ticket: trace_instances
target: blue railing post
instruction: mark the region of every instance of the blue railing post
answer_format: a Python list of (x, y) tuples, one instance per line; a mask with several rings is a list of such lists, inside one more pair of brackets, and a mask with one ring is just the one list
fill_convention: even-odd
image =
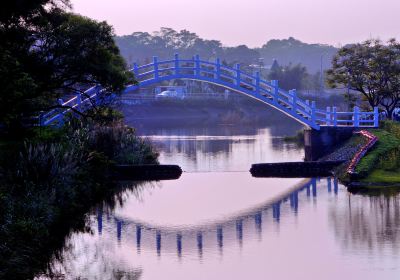
[(78, 92), (76, 96), (77, 100), (77, 110), (80, 111), (81, 111), (81, 104), (82, 102), (81, 93)]
[(353, 118), (354, 116), (354, 123), (353, 121), (354, 127), (359, 127), (360, 125), (360, 121), (359, 116), (360, 118), (359, 112), (359, 108), (360, 107), (356, 106), (354, 108)]
[(311, 103), (311, 117), (312, 123), (316, 124), (316, 103), (317, 102), (313, 101)]
[(159, 78), (158, 67), (158, 59), (155, 55), (153, 58), (154, 70), (154, 79), (158, 79)]
[(292, 102), (292, 111), (296, 113), (297, 107), (297, 94), (296, 89), (293, 89), (289, 91), (290, 96), (291, 94)]
[(378, 107), (374, 107), (374, 127), (379, 127), (379, 112)]
[(200, 59), (199, 55), (196, 55), (195, 58), (195, 74), (196, 76), (200, 76)]
[(179, 55), (177, 54), (175, 54), (175, 74), (178, 75), (179, 75), (179, 71), (180, 73), (179, 68), (180, 68), (179, 63)]
[(278, 104), (279, 98), (279, 84), (278, 80), (272, 80), (271, 83), (273, 87), (273, 103)]
[(216, 72), (215, 79), (219, 79), (220, 77), (220, 71), (221, 67), (220, 60), (218, 57), (216, 60)]
[(137, 63), (134, 63), (133, 66), (133, 72), (136, 79), (138, 79), (139, 74), (138, 71), (138, 67)]
[(333, 124), (336, 128), (338, 122), (337, 121), (337, 108), (335, 107), (333, 107)]
[(331, 109), (328, 105), (328, 107), (326, 107), (326, 125), (330, 126), (331, 124)]
[(236, 64), (235, 66), (236, 74), (236, 82), (237, 86), (241, 87), (240, 86), (240, 64)]
[(260, 94), (260, 72), (257, 71), (255, 74), (256, 74), (255, 85), (256, 83), (256, 89), (255, 89), (258, 94)]

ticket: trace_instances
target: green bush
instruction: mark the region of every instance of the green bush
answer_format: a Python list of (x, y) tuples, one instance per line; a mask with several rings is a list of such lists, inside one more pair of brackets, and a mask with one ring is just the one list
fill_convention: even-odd
[(392, 121), (383, 121), (381, 124), (382, 129), (390, 133), (396, 137), (400, 139), (400, 123)]
[(396, 161), (395, 157), (399, 154), (400, 150), (400, 139), (396, 137), (391, 133), (382, 129), (377, 130), (373, 130), (372, 133), (378, 137), (378, 141), (375, 145), (361, 160), (357, 166), (355, 170), (358, 175), (362, 178), (365, 177), (374, 169), (382, 167), (383, 168), (387, 168), (391, 170), (398, 167), (398, 158)]

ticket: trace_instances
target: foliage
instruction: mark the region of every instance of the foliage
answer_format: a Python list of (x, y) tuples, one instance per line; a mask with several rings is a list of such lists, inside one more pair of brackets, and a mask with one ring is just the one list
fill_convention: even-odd
[(333, 59), (331, 69), (327, 71), (328, 77), (327, 81), (333, 87), (343, 86), (355, 91), (359, 92), (371, 107), (381, 106), (386, 111), (388, 118), (392, 118), (392, 112), (400, 103), (400, 44), (393, 39), (385, 45), (378, 40), (368, 40), (362, 43), (352, 45), (341, 48)]
[(374, 148), (365, 156), (361, 159), (355, 170), (361, 178), (367, 176), (373, 169), (380, 168), (385, 169), (392, 170), (399, 167), (398, 156), (397, 158), (394, 156), (400, 152), (400, 139), (396, 137), (388, 131), (383, 130), (374, 130), (372, 133), (376, 135), (379, 139)]
[(328, 63), (331, 57), (336, 53), (337, 49), (331, 46), (316, 44), (307, 44), (299, 41), (291, 37), (283, 40), (270, 40), (260, 48), (250, 48), (244, 45), (232, 47), (227, 47), (217, 40), (207, 40), (200, 37), (195, 33), (184, 30), (178, 31), (165, 27), (154, 33), (142, 32), (135, 32), (129, 35), (115, 37), (116, 42), (120, 49), (121, 53), (129, 64), (137, 63), (141, 64), (150, 62), (153, 56), (157, 55), (162, 59), (170, 59), (175, 53), (179, 53), (183, 57), (189, 58), (197, 54), (204, 60), (213, 60), (219, 57), (224, 64), (229, 63), (232, 67), (234, 63), (240, 63), (242, 68), (254, 71), (260, 71), (264, 74), (269, 65), (275, 60), (277, 60), (284, 65), (294, 64), (295, 65), (300, 63), (308, 68), (311, 73), (317, 73), (320, 69), (321, 55), (324, 70), (329, 67)]
[(29, 1), (19, 0), (9, 5), (5, 11), (0, 14), (0, 75), (0, 81), (2, 85), (0, 89), (0, 123), (10, 127), (20, 127), (25, 117), (29, 117), (41, 110), (47, 110), (57, 103), (57, 99), (64, 95), (74, 93), (95, 84), (99, 84), (109, 92), (118, 92), (123, 89), (126, 84), (134, 82), (131, 73), (126, 71), (126, 66), (113, 40), (114, 34), (111, 26), (104, 22), (97, 22), (88, 18), (66, 12), (69, 2), (65, 0), (41, 0)]
[[(157, 154), (147, 142), (136, 136), (134, 130), (117, 123), (109, 123), (107, 127), (89, 123), (84, 125), (80, 122), (67, 125), (61, 129), (53, 131), (48, 128), (35, 130), (26, 142), (11, 148), (6, 143), (2, 147), (0, 162), (0, 279), (25, 279), (32, 278), (35, 273), (46, 270), (45, 266), (54, 250), (54, 246), (61, 247), (63, 238), (68, 232), (68, 228), (77, 223), (81, 227), (83, 223), (83, 215), (94, 202), (104, 195), (116, 191), (111, 187), (113, 183), (109, 180), (110, 165), (124, 163), (144, 164), (149, 163), (157, 163)], [(82, 218), (74, 220), (77, 215)]]
[(307, 68), (310, 73), (316, 73), (320, 71), (321, 63), (323, 69), (329, 68), (331, 59), (336, 53), (337, 49), (332, 46), (320, 44), (310, 44), (302, 42), (290, 36), (288, 39), (272, 39), (265, 43), (261, 48), (257, 49), (267, 65), (275, 60), (279, 61), (281, 65), (297, 64), (301, 64)]
[(279, 86), (286, 90), (297, 89), (303, 89), (309, 76), (305, 67), (300, 64), (296, 65), (290, 65), (282, 67), (275, 61), (268, 76), (268, 79), (273, 80), (279, 80)]
[(375, 182), (383, 184), (398, 184), (400, 181), (400, 169), (394, 170), (375, 169), (367, 177), (361, 180), (363, 182)]
[(380, 123), (380, 126), (383, 130), (387, 131), (396, 137), (400, 139), (400, 125), (398, 122), (390, 121), (384, 121)]
[(118, 123), (110, 126), (97, 126), (89, 132), (88, 142), (89, 148), (103, 154), (108, 158), (120, 164), (134, 164), (153, 163), (157, 163), (158, 154), (152, 148), (149, 141), (136, 136), (134, 129)]
[(236, 47), (223, 47), (221, 42), (216, 40), (206, 40), (201, 38), (196, 34), (186, 30), (176, 31), (170, 28), (163, 27), (158, 31), (152, 34), (145, 32), (134, 32), (133, 34), (114, 38), (117, 44), (121, 50), (121, 52), (129, 64), (135, 63), (148, 63), (156, 53), (162, 59), (170, 59), (175, 53), (179, 53), (182, 57), (191, 57), (197, 54), (203, 59), (206, 60), (219, 58), (223, 61), (231, 63), (241, 63), (245, 67), (258, 62), (260, 57), (258, 52), (243, 45)]

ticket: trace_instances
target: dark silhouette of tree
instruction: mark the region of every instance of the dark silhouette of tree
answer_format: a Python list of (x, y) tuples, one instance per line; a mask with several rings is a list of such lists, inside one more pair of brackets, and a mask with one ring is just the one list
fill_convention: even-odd
[(328, 78), (327, 79), (329, 85), (333, 87), (343, 86), (360, 93), (364, 100), (366, 100), (371, 107), (382, 106), (386, 112), (389, 119), (392, 117), (392, 112), (400, 103), (400, 44), (393, 39), (385, 45), (378, 40), (370, 40), (349, 46), (343, 47), (334, 58), (332, 62), (332, 68), (327, 71)]
[(24, 117), (36, 114), (42, 110), (47, 110), (57, 103), (57, 99), (66, 94), (75, 94), (81, 89), (92, 85), (99, 84), (110, 92), (117, 92), (123, 89), (125, 84), (133, 82), (133, 76), (126, 69), (126, 65), (113, 40), (114, 34), (111, 26), (104, 22), (97, 22), (88, 18), (66, 12), (65, 8), (69, 5), (68, 1), (23, 1), (19, 0), (9, 6), (6, 11), (1, 11), (0, 26), (0, 82), (0, 123), (9, 127), (13, 126), (18, 127)]

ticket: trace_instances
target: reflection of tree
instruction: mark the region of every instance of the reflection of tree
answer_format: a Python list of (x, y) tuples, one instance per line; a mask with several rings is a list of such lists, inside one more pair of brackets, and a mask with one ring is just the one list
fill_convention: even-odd
[[(68, 234), (63, 233), (58, 239), (66, 238), (61, 249), (61, 244), (56, 248), (48, 248), (54, 251), (52, 259), (49, 263), (46, 273), (42, 275), (40, 279), (107, 279), (139, 279), (142, 273), (142, 269), (128, 269), (116, 261), (117, 257), (113, 258), (111, 256), (115, 247), (113, 244), (98, 242), (90, 242), (91, 238), (85, 238), (85, 235), (90, 234), (94, 232), (94, 222), (82, 216), (76, 219)], [(117, 205), (122, 207), (125, 202), (129, 197), (133, 196), (139, 200), (141, 200), (144, 191), (157, 187), (158, 182), (151, 182), (128, 181), (110, 185), (113, 191), (108, 194), (109, 196), (99, 198), (100, 204), (90, 210), (91, 217), (95, 217), (96, 212), (104, 213), (110, 215)], [(96, 277), (87, 277), (91, 274)]]
[(83, 235), (75, 235), (75, 238), (69, 239), (64, 249), (62, 259), (56, 261), (52, 263), (49, 270), (52, 272), (46, 276), (51, 279), (94, 279), (103, 280), (113, 279), (136, 280), (140, 278), (143, 272), (141, 268), (131, 268), (128, 264), (118, 260), (118, 256), (114, 249), (115, 247), (111, 240), (105, 240), (102, 242), (94, 242)]
[(350, 195), (347, 204), (332, 207), (329, 211), (329, 218), (333, 227), (336, 236), (339, 241), (345, 250), (367, 250), (374, 253), (383, 253), (383, 248), (390, 248), (397, 254), (400, 247), (400, 197), (399, 191), (387, 193), (367, 194), (360, 196)]

